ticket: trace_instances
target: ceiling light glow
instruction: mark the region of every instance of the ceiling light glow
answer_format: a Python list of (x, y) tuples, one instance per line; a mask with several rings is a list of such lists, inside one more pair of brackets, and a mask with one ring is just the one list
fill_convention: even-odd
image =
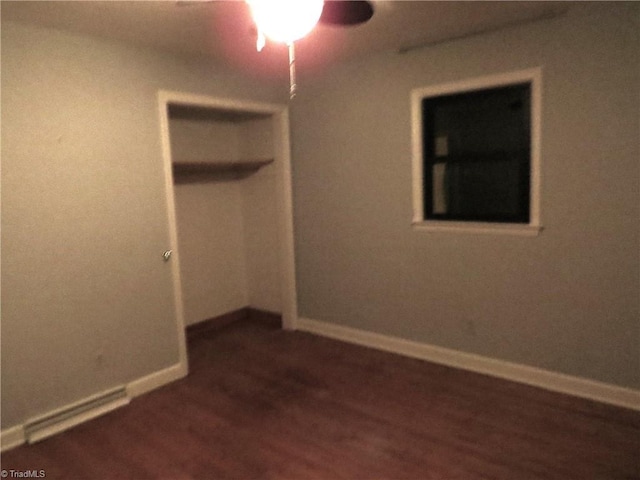
[(320, 17), (324, 4), (323, 0), (246, 0), (251, 8), (253, 18), (259, 30), (270, 40), (287, 44), (291, 44), (305, 36), (314, 28)]

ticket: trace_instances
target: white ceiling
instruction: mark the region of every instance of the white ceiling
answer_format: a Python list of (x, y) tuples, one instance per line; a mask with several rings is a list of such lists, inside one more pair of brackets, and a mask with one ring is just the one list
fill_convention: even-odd
[[(255, 30), (246, 3), (242, 1), (217, 1), (180, 5), (173, 1), (4, 1), (0, 2), (3, 19), (84, 33), (186, 54), (206, 55), (236, 68), (268, 72), (287, 72), (288, 58), (285, 46), (269, 44), (261, 54), (255, 51)], [(313, 69), (382, 51), (399, 50), (446, 41), (523, 23), (552, 17), (564, 13), (570, 7), (568, 2), (490, 1), (457, 2), (453, 1), (374, 1), (375, 15), (367, 24), (351, 27), (319, 26), (307, 37), (296, 43), (298, 65)]]

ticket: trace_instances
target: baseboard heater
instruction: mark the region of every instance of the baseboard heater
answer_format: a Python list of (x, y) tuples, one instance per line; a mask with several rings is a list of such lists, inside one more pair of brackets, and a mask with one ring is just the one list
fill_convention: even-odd
[(41, 440), (68, 429), (79, 424), (107, 413), (129, 403), (129, 399), (127, 395), (125, 385), (88, 398), (82, 401), (75, 403), (28, 421), (24, 426), (25, 438), (28, 443), (33, 443)]

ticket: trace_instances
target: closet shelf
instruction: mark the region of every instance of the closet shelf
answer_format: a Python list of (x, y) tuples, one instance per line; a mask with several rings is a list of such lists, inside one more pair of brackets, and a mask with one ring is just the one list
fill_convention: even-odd
[(258, 160), (219, 161), (199, 161), (177, 162), (173, 162), (173, 172), (177, 175), (211, 174), (222, 173), (252, 173), (274, 161), (274, 159), (262, 159)]

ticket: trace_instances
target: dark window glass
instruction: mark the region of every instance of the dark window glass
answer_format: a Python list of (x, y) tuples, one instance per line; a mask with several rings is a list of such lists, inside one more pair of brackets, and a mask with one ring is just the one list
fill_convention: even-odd
[(424, 159), (424, 205), (425, 219), (441, 220), (528, 223), (530, 196), (531, 89), (529, 83), (426, 98), (422, 102)]

